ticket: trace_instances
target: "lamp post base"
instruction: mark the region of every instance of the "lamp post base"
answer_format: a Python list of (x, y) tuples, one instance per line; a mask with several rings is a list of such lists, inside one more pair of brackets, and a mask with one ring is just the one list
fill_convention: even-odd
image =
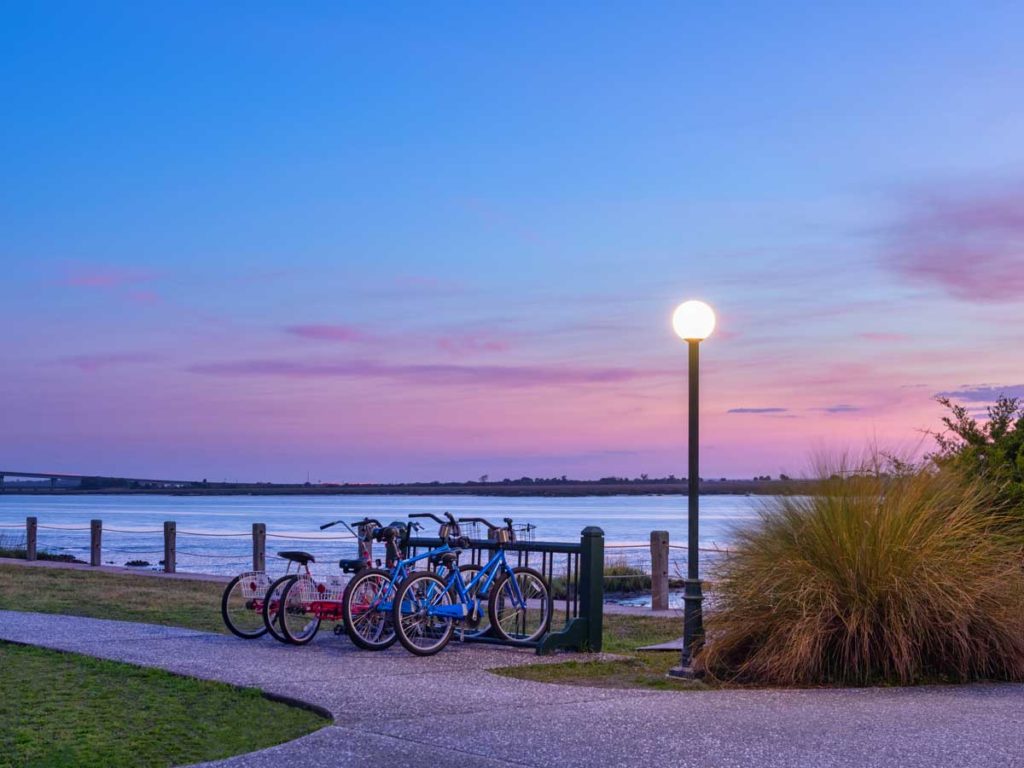
[(679, 679), (697, 680), (703, 678), (703, 673), (695, 669), (693, 665), (691, 664), (686, 666), (680, 666), (671, 668), (667, 673), (668, 677)]

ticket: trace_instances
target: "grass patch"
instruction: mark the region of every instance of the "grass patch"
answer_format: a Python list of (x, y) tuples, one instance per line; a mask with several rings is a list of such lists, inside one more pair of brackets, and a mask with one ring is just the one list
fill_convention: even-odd
[(710, 687), (704, 681), (669, 678), (667, 672), (679, 663), (679, 654), (672, 652), (641, 652), (620, 660), (574, 661), (501, 668), (491, 671), (502, 676), (539, 682), (602, 688), (643, 688), (659, 690), (706, 690)]
[[(29, 611), (144, 622), (226, 633), (220, 614), (220, 601), (223, 585), (210, 582), (91, 572), (83, 570), (32, 568), (0, 564), (0, 609)], [(521, 666), (497, 672), (511, 677), (567, 684), (621, 687), (680, 688), (685, 685), (665, 678), (666, 671), (678, 661), (677, 653), (636, 653), (635, 648), (674, 639), (681, 634), (681, 617), (668, 618), (631, 615), (605, 614), (604, 620), (603, 651), (628, 656), (627, 661), (605, 662), (575, 662)]]
[(682, 619), (632, 615), (604, 614), (603, 651), (626, 657), (613, 660), (574, 661), (536, 664), (502, 668), (491, 671), (503, 676), (540, 682), (607, 688), (645, 688), (663, 690), (702, 690), (708, 687), (704, 682), (679, 680), (667, 677), (668, 670), (679, 663), (679, 652), (637, 652), (637, 647), (669, 641), (678, 637), (682, 630)]
[(96, 618), (134, 621), (183, 627), (212, 632), (227, 633), (220, 614), (220, 601), (224, 585), (216, 582), (101, 573), (80, 570), (0, 565), (0, 609), (64, 614)]
[(327, 724), (327, 720), (312, 712), (267, 700), (257, 691), (172, 675), (164, 672), (77, 655), (0, 643), (0, 768), (43, 768), (74, 765), (83, 768), (117, 768), (121, 766), (169, 766), (217, 759), (274, 745), (305, 735)]

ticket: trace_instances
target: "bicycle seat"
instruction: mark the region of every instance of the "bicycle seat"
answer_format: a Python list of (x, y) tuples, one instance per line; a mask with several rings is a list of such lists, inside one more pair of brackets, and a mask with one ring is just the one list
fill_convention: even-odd
[(366, 567), (366, 562), (362, 559), (357, 558), (355, 559), (343, 559), (339, 560), (339, 566), (344, 573), (355, 573)]
[(434, 566), (441, 565), (451, 568), (450, 567), (457, 562), (461, 550), (453, 550), (441, 554), (435, 555), (430, 558), (430, 561)]
[(296, 563), (302, 566), (304, 566), (311, 562), (315, 562), (314, 556), (308, 553), (300, 551), (281, 551), (277, 553), (279, 557)]

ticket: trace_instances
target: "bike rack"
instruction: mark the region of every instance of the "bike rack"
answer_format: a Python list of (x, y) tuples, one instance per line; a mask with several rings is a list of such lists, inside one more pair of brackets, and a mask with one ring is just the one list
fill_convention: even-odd
[[(559, 542), (518, 542), (496, 545), (494, 541), (473, 539), (463, 551), (464, 564), (482, 565), (487, 562), (499, 546), (504, 549), (510, 565), (532, 567), (541, 572), (551, 587), (553, 595), (552, 627), (560, 615), (564, 614), (564, 623), (560, 629), (553, 629), (537, 642), (525, 644), (536, 649), (537, 655), (545, 655), (559, 649), (592, 652), (599, 652), (602, 646), (604, 533), (600, 527), (590, 526), (582, 530), (579, 543)], [(406, 544), (408, 556), (415, 556), (420, 549), (432, 549), (442, 546), (441, 538), (411, 537)], [(486, 636), (465, 638), (470, 642), (523, 646), (523, 643), (508, 643), (495, 637)]]

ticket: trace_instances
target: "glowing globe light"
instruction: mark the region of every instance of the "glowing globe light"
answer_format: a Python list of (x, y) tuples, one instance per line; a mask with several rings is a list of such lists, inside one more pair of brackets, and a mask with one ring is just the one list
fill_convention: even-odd
[(714, 329), (716, 321), (715, 315), (710, 306), (700, 300), (690, 300), (679, 305), (674, 312), (672, 320), (674, 330), (679, 337), (688, 341), (700, 341), (706, 339)]

